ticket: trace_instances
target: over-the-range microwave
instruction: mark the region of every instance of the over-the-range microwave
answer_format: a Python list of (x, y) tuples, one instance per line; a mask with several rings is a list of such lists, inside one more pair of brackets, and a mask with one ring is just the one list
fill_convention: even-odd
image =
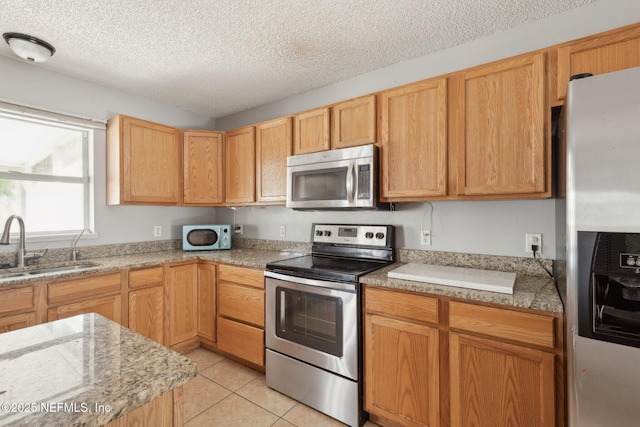
[(210, 250), (231, 249), (231, 225), (183, 225), (183, 250), (187, 251), (202, 250)]
[(286, 206), (290, 208), (304, 210), (337, 209), (389, 209), (389, 204), (379, 203), (378, 194), (378, 147), (372, 144), (366, 145), (291, 156), (287, 157), (287, 193)]

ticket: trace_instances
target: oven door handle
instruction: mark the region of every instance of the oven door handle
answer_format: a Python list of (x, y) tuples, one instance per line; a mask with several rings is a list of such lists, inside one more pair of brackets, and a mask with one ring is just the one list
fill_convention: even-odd
[(355, 292), (357, 291), (357, 283), (346, 283), (326, 281), (297, 277), (269, 271), (265, 271), (264, 276), (280, 280), (286, 282), (290, 282), (305, 285), (313, 286), (322, 288), (346, 291)]

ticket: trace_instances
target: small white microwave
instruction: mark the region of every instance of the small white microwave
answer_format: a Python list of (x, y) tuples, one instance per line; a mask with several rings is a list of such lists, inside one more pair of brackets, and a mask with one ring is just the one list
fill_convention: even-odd
[(231, 225), (185, 225), (183, 228), (183, 250), (187, 251), (204, 250), (210, 250), (231, 249)]

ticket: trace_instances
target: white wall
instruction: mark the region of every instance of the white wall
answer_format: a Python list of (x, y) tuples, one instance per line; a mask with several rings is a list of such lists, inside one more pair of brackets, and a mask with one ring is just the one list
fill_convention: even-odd
[[(245, 236), (268, 239), (278, 239), (279, 224), (288, 224), (286, 240), (309, 241), (311, 222), (388, 223), (398, 225), (398, 246), (407, 248), (513, 256), (526, 256), (524, 240), (525, 233), (543, 233), (543, 258), (556, 258), (556, 222), (554, 200), (541, 201), (433, 202), (432, 247), (420, 246), (419, 237), (423, 214), (427, 205), (420, 203), (398, 204), (398, 211), (389, 213), (339, 213), (297, 212), (281, 208), (243, 208), (236, 211), (236, 222), (245, 224)], [(219, 129), (230, 129), (298, 112), (431, 77), (527, 52), (640, 21), (640, 0), (602, 0), (592, 4), (530, 24), (436, 53), (400, 63), (274, 103), (216, 120)], [(234, 214), (228, 209), (219, 209), (218, 220), (232, 223)]]
[[(498, 255), (525, 256), (525, 233), (543, 233), (543, 257), (551, 259), (555, 256), (555, 224), (548, 218), (554, 218), (555, 200), (505, 202), (495, 201), (452, 201), (427, 203), (397, 203), (395, 211), (382, 212), (376, 211), (348, 211), (342, 212), (296, 211), (282, 207), (242, 207), (235, 210), (219, 208), (216, 220), (233, 225), (235, 213), (235, 224), (243, 224), (243, 237), (273, 240), (310, 241), (311, 224), (315, 222), (366, 224), (390, 224), (396, 226), (396, 246), (405, 248)], [(423, 227), (432, 231), (432, 246), (421, 246), (419, 232)], [(279, 236), (280, 225), (286, 225), (286, 239)]]
[[(214, 129), (216, 124), (213, 119), (184, 111), (172, 106), (159, 104), (98, 85), (45, 70), (36, 65), (0, 56), (0, 100), (71, 115), (105, 121), (114, 115), (120, 113), (181, 128)], [(210, 222), (215, 221), (215, 209), (204, 208), (127, 206), (106, 206), (106, 160), (105, 131), (97, 131), (94, 138), (95, 206), (95, 228), (99, 238), (81, 240), (78, 246), (145, 241), (153, 241), (153, 225), (160, 225), (163, 229), (163, 236), (159, 239), (181, 238), (181, 225), (189, 223)], [(62, 240), (41, 242), (28, 241), (27, 249), (70, 247), (72, 238)], [(0, 251), (16, 251), (16, 245), (0, 246)], [(4, 218), (0, 218), (3, 225)]]

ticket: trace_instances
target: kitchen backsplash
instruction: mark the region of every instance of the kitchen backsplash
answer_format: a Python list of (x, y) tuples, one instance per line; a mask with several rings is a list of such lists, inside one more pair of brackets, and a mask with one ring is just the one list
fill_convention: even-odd
[[(533, 258), (488, 255), (406, 249), (397, 249), (397, 261), (405, 263), (422, 263), (511, 272), (536, 276), (543, 276), (547, 274)], [(78, 247), (78, 260), (85, 260), (93, 258), (116, 256), (182, 249), (182, 239), (177, 239), (155, 241)], [(303, 242), (241, 238), (236, 238), (232, 240), (234, 249), (256, 249), (286, 252), (307, 254), (311, 252), (311, 244)], [(71, 248), (49, 249), (46, 255), (38, 260), (37, 264), (71, 261)], [(2, 252), (0, 256), (0, 264), (4, 266), (15, 265), (15, 252)], [(553, 266), (552, 260), (541, 260), (542, 264), (550, 271)]]

